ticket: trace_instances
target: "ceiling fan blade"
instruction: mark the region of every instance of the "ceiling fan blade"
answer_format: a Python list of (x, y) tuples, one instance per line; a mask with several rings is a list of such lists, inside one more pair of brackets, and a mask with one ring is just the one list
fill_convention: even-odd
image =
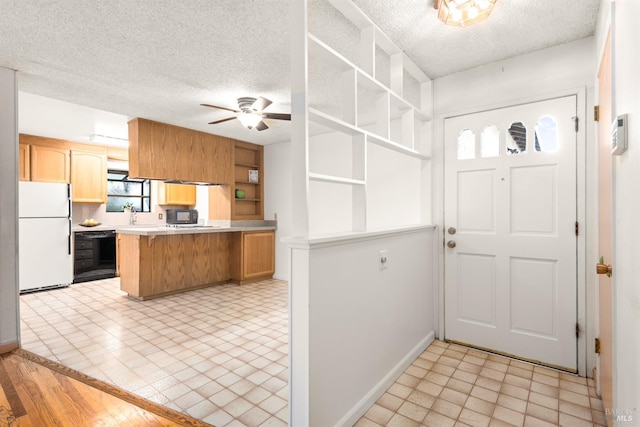
[(207, 123), (210, 124), (217, 124), (232, 120), (237, 118), (238, 117), (235, 116), (231, 117), (215, 121)]
[(262, 117), (265, 118), (269, 119), (286, 120), (291, 120), (291, 114), (281, 113), (262, 113)]
[(232, 109), (225, 107), (208, 104), (199, 104), (202, 106), (218, 109), (225, 110), (233, 112), (238, 113), (241, 111), (233, 109)]
[(263, 110), (271, 104), (272, 104), (272, 101), (262, 97), (258, 97), (253, 103), (251, 108), (256, 111), (261, 111)]
[(263, 121), (260, 121), (255, 127), (258, 131), (261, 131), (269, 128), (268, 127)]

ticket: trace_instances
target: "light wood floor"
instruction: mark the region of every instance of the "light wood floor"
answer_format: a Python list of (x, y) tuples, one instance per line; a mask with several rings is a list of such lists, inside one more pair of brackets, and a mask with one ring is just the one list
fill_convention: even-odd
[(75, 427), (88, 426), (190, 426), (197, 427), (209, 425), (131, 394), (118, 388), (102, 382), (23, 350), (17, 350), (0, 356), (0, 427), (47, 426)]

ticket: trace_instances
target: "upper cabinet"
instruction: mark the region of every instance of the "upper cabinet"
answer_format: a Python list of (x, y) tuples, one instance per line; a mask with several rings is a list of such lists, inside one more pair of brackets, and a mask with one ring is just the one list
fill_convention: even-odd
[(23, 144), (19, 144), (19, 180), (24, 181), (30, 181), (30, 149), (29, 145)]
[(133, 177), (161, 180), (175, 180), (222, 184), (231, 184), (233, 180), (233, 175), (231, 159), (231, 140), (227, 138), (139, 118), (129, 121), (129, 173)]
[(171, 184), (162, 182), (158, 182), (158, 205), (177, 206), (194, 206), (196, 203), (196, 185), (180, 184)]
[(70, 183), (70, 150), (67, 149), (44, 146), (32, 145), (30, 151), (30, 157), (31, 181), (38, 181), (64, 183)]
[(106, 203), (107, 197), (107, 158), (126, 158), (126, 154), (123, 150), (43, 137), (24, 134), (19, 134), (20, 180), (68, 183), (72, 183), (72, 201), (79, 203)]
[(71, 151), (71, 173), (72, 195), (72, 201), (80, 203), (106, 203), (107, 199), (107, 157), (106, 150), (97, 153), (78, 151)]

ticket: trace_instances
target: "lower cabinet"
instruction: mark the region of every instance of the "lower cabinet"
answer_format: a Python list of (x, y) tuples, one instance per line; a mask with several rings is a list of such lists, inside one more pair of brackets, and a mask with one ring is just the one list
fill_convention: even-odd
[(143, 300), (199, 288), (215, 284), (232, 282), (239, 284), (245, 284), (273, 277), (274, 270), (275, 230), (243, 232), (181, 233), (149, 236), (145, 235), (119, 233), (117, 239), (117, 269), (120, 276), (121, 289), (132, 297)]
[(233, 244), (232, 267), (231, 266), (232, 280), (234, 283), (245, 284), (273, 277), (275, 269), (275, 231), (256, 231), (254, 232), (243, 232), (235, 233), (233, 240)]

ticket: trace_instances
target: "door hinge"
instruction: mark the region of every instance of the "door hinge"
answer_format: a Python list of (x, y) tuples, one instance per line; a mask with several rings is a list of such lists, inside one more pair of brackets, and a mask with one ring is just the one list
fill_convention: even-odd
[(573, 121), (574, 119), (575, 128), (575, 132), (578, 132), (579, 128), (579, 118), (576, 116), (572, 117)]
[(600, 112), (599, 110), (599, 106), (594, 106), (594, 121), (599, 121)]
[(596, 354), (600, 354), (601, 348), (601, 344), (599, 338), (595, 338), (595, 352)]
[(576, 321), (576, 325), (575, 329), (576, 333), (576, 338), (579, 338), (581, 332), (581, 328), (579, 323), (577, 322)]
[(575, 235), (578, 236), (579, 234), (579, 223), (577, 220), (575, 223)]

